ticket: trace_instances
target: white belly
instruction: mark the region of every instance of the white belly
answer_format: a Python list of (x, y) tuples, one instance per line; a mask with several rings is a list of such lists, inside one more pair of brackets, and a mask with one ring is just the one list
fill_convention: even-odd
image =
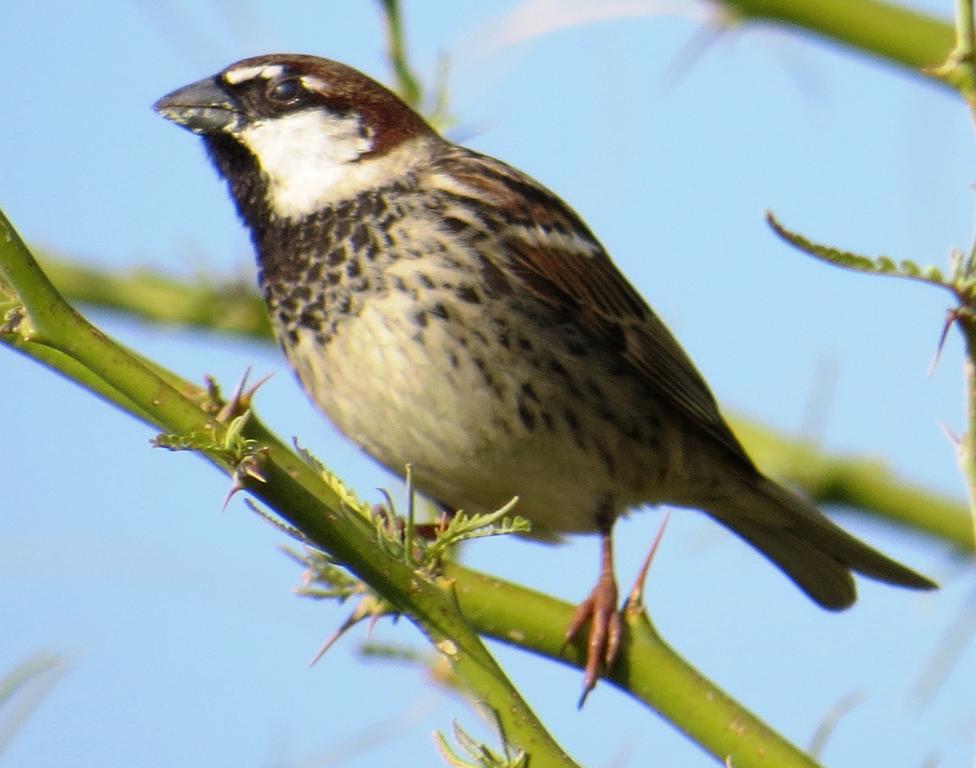
[[(536, 534), (594, 530), (596, 510), (613, 498), (614, 514), (641, 501), (638, 476), (623, 484), (611, 477), (598, 456), (574, 443), (564, 423), (550, 430), (537, 423), (531, 430), (518, 418), (513, 393), (535, 373), (525, 355), (512, 353), (496, 359), (490, 370), (497, 389), (488, 386), (474, 359), (486, 352), (473, 337), (459, 350), (456, 328), (448, 322), (431, 322), (423, 330), (423, 345), (415, 341), (419, 328), (407, 320), (417, 305), (408, 293), (393, 292), (370, 298), (357, 317), (340, 325), (323, 353), (310, 332), (299, 332), (299, 340), (290, 358), (315, 402), (343, 433), (391, 470), (402, 475), (406, 464), (412, 464), (416, 486), (426, 495), (449, 506), (473, 512), (491, 511), (519, 495), (520, 501), (514, 511), (532, 521)], [(600, 432), (609, 449), (619, 450), (621, 437), (580, 415), (585, 430)], [(535, 386), (542, 402), (566, 398), (557, 388), (538, 381)], [(554, 405), (555, 418), (560, 419), (560, 407)]]

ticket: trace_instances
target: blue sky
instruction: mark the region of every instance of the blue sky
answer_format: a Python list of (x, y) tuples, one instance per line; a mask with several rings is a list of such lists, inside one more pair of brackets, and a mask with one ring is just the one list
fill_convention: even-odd
[[(406, 3), (408, 40), (418, 71), (428, 79), (448, 53), (454, 130), (471, 146), (519, 166), (559, 193), (583, 215), (624, 271), (675, 331), (727, 409), (817, 441), (827, 450), (877, 456), (908, 479), (963, 498), (951, 447), (939, 426), (963, 430), (960, 344), (951, 336), (938, 370), (927, 377), (948, 298), (928, 288), (832, 270), (784, 246), (762, 223), (766, 208), (812, 238), (866, 252), (944, 265), (951, 247), (968, 247), (973, 229), (974, 140), (969, 116), (952, 95), (895, 71), (772, 27), (745, 27), (711, 38), (703, 32), (704, 5), (672, 3), (679, 15), (636, 16), (567, 28), (510, 44), (516, 2), (423, 3)], [(63, 655), (69, 670), (4, 754), (8, 765), (427, 765), (436, 760), (429, 734), (456, 719), (479, 734), (476, 717), (463, 702), (426, 681), (422, 670), (360, 658), (358, 629), (310, 671), (307, 659), (350, 609), (292, 597), (299, 573), (276, 549), (282, 538), (235, 501), (221, 513), (227, 480), (191, 456), (150, 449), (147, 429), (28, 361), (0, 348), (5, 397), (0, 398), (5, 501), (0, 517), (0, 671), (41, 649)], [(157, 97), (249, 54), (289, 50), (326, 55), (386, 80), (378, 13), (372, 2), (103, 2), (96, 6), (59, 1), (8, 8), (3, 52), (5, 121), (0, 122), (0, 205), (30, 242), (115, 271), (147, 265), (178, 274), (252, 275), (250, 245), (197, 141), (151, 113)], [(950, 623), (972, 601), (973, 575), (940, 548), (839, 512), (849, 529), (945, 584), (939, 594), (919, 596), (861, 581), (859, 605), (841, 616), (823, 613), (756, 555), (696, 512), (674, 514), (647, 588), (651, 613), (666, 640), (790, 739), (805, 745), (827, 711), (852, 692), (864, 698), (842, 722), (823, 755), (828, 765), (919, 765), (932, 756), (948, 767), (973, 764), (975, 654), (971, 642), (949, 680), (922, 706), (908, 694)], [(257, 409), (281, 435), (298, 437), (367, 499), (401, 486), (335, 433), (307, 404), (275, 348), (140, 324), (97, 311), (92, 318), (117, 338), (193, 380), (211, 373), (230, 386), (247, 366), (275, 375), (259, 394)], [(671, 728), (604, 684), (577, 713), (579, 673), (494, 645), (504, 665), (568, 751), (584, 765), (707, 765), (707, 757)], [(466, 548), (466, 562), (578, 602), (597, 572), (597, 541), (585, 537), (560, 547), (491, 539)], [(660, 511), (643, 511), (618, 526), (618, 575), (627, 586), (660, 521)], [(424, 647), (410, 624), (379, 622), (375, 641)], [(951, 2), (913, 4), (947, 16)]]

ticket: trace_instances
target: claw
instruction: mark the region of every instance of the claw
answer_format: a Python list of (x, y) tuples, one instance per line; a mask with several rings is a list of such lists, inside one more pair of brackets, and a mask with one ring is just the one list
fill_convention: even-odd
[(601, 538), (602, 555), (600, 576), (590, 595), (577, 607), (564, 636), (563, 648), (577, 636), (586, 623), (590, 623), (586, 646), (586, 660), (584, 668), (583, 690), (577, 706), (581, 708), (590, 692), (594, 689), (601, 672), (611, 668), (619, 652), (622, 634), (622, 622), (617, 606), (618, 593), (613, 570), (612, 539), (608, 530)]

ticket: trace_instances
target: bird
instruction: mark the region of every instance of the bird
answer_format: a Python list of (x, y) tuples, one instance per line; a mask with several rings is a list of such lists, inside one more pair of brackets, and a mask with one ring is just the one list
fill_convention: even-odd
[(567, 643), (588, 627), (585, 639), (584, 698), (616, 660), (621, 635), (612, 536), (615, 521), (637, 507), (665, 504), (702, 510), (755, 548), (825, 610), (844, 610), (857, 598), (852, 572), (893, 585), (926, 591), (937, 585), (851, 536), (803, 497), (767, 477), (757, 468), (722, 416), (708, 385), (667, 327), (611, 260), (603, 246), (577, 213), (539, 181), (501, 161), (456, 144), (443, 137), (397, 95), (353, 67), (315, 56), (285, 53), (249, 57), (159, 99), (153, 107), (160, 116), (200, 136), (252, 239), (259, 279), (276, 337), (309, 398), (339, 430), (386, 468), (402, 476), (409, 463), (415, 488), (445, 509), (487, 513), (518, 497), (517, 513), (532, 522), (532, 536), (545, 539), (575, 533), (597, 533), (602, 550), (596, 585), (577, 609), (566, 632)]

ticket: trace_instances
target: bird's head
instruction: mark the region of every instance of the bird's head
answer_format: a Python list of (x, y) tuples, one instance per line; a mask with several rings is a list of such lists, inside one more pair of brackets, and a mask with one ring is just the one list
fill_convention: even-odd
[(425, 160), (441, 140), (420, 116), (387, 88), (348, 66), (323, 58), (293, 54), (272, 54), (241, 60), (215, 75), (175, 90), (155, 103), (154, 109), (163, 117), (203, 137), (219, 171), (227, 178), (241, 208), (259, 201), (242, 198), (259, 196), (273, 218), (298, 220), (363, 191), (397, 180)]

